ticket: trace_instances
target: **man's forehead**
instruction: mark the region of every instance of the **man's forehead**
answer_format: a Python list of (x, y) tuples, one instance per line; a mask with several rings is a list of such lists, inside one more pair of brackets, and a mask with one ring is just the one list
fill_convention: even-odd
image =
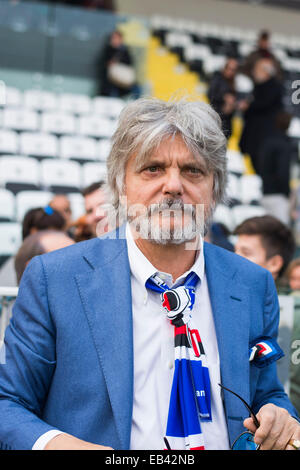
[(138, 164), (142, 162), (149, 162), (154, 160), (159, 161), (169, 162), (175, 159), (179, 162), (185, 161), (194, 162), (200, 162), (205, 165), (205, 159), (199, 154), (194, 152), (186, 145), (182, 139), (178, 137), (179, 138), (166, 139), (142, 157), (137, 154), (136, 163)]

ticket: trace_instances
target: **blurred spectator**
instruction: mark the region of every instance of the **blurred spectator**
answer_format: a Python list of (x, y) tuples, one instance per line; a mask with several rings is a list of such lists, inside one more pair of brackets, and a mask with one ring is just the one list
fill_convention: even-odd
[(43, 230), (48, 230), (50, 229), (63, 231), (65, 226), (65, 220), (63, 216), (57, 211), (48, 205), (44, 208), (38, 208), (30, 209), (25, 215), (23, 221), (22, 232), (22, 236), (23, 240), (29, 235), (38, 231)]
[(291, 262), (288, 267), (285, 275), (288, 281), (289, 286), (291, 290), (294, 293), (300, 297), (300, 258), (297, 258), (292, 261)]
[(244, 113), (244, 126), (240, 141), (240, 148), (242, 153), (250, 155), (255, 172), (259, 172), (259, 149), (266, 139), (271, 137), (278, 132), (275, 128), (275, 118), (277, 114), (283, 110), (283, 89), (281, 84), (275, 76), (275, 67), (272, 59), (259, 59), (254, 66), (253, 75), (255, 83), (253, 91), (253, 99), (249, 102), (244, 101), (239, 104)]
[(90, 234), (90, 238), (93, 237), (100, 236), (108, 231), (108, 223), (106, 213), (103, 207), (107, 203), (107, 198), (104, 189), (104, 181), (100, 181), (92, 184), (83, 190), (82, 193), (84, 197), (86, 214), (85, 217), (85, 223)]
[(289, 378), (290, 382), (290, 390), (289, 395), (291, 400), (299, 413), (300, 411), (300, 258), (296, 258), (289, 264), (285, 275), (288, 281), (290, 290), (290, 294), (294, 296), (294, 317), (291, 341), (291, 349), (290, 374)]
[(64, 218), (66, 222), (65, 229), (68, 229), (71, 223), (72, 219), (72, 215), (71, 206), (70, 202), (68, 198), (65, 194), (56, 194), (50, 202), (49, 205), (53, 209), (60, 213)]
[(258, 172), (262, 178), (263, 184), (263, 192), (262, 205), (270, 215), (275, 216), (285, 224), (290, 225), (290, 219), (290, 171), (293, 149), (290, 140), (286, 133), (289, 127), (291, 119), (291, 115), (285, 112), (281, 112), (276, 116), (275, 123), (276, 127), (273, 135), (266, 138), (263, 142), (258, 153)]
[(112, 32), (107, 43), (101, 53), (98, 64), (99, 88), (97, 92), (98, 95), (114, 97), (123, 97), (131, 93), (138, 94), (137, 89), (135, 73), (133, 61), (128, 47), (124, 43), (123, 36), (120, 31), (117, 30)]
[(19, 284), (24, 271), (27, 265), (31, 259), (35, 256), (50, 252), (70, 245), (75, 242), (64, 233), (59, 231), (52, 231), (46, 230), (44, 231), (40, 231), (26, 237), (16, 255), (14, 265), (15, 263), (15, 267), (17, 279), (17, 283)]
[(240, 71), (245, 74), (249, 76), (250, 78), (254, 79), (253, 73), (255, 64), (259, 59), (263, 59), (265, 58), (270, 59), (273, 61), (277, 78), (281, 80), (282, 76), (281, 64), (271, 50), (271, 46), (270, 35), (269, 31), (264, 30), (258, 35), (257, 45), (256, 49), (247, 56), (242, 66)]
[(227, 227), (223, 224), (218, 222), (213, 222), (215, 223), (212, 223), (206, 236), (205, 235), (205, 240), (213, 244), (221, 247), (226, 249), (230, 251), (234, 251), (234, 248), (232, 244), (229, 239), (230, 232)]
[(223, 130), (228, 139), (232, 133), (232, 119), (236, 106), (236, 101), (235, 78), (238, 68), (238, 61), (234, 58), (228, 58), (222, 71), (215, 72), (210, 83), (208, 92), (208, 96), (210, 103), (219, 114), (222, 120)]
[(247, 219), (236, 228), (234, 232), (238, 237), (235, 247), (235, 252), (240, 255), (270, 271), (275, 281), (279, 281), (284, 272), (291, 260), (294, 254), (296, 248), (294, 238), (291, 230), (279, 220), (272, 216), (267, 215)]

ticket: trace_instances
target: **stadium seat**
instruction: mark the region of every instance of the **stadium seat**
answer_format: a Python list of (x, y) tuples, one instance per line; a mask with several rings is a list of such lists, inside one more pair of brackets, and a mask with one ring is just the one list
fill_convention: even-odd
[(57, 157), (58, 153), (58, 140), (56, 136), (50, 134), (40, 133), (33, 133), (25, 132), (20, 134), (20, 153), (24, 155), (38, 157)]
[(263, 195), (262, 190), (262, 178), (258, 175), (254, 174), (252, 175), (242, 175), (240, 180), (241, 198), (241, 202), (244, 204), (259, 203)]
[(72, 213), (72, 219), (75, 220), (77, 219), (85, 213), (85, 209), (84, 200), (83, 196), (79, 193), (68, 193), (67, 195), (70, 202)]
[(291, 120), (290, 125), (288, 129), (288, 134), (290, 137), (299, 138), (300, 138), (300, 119), (296, 117), (293, 117)]
[(258, 216), (262, 216), (266, 214), (266, 212), (264, 208), (260, 206), (242, 204), (234, 206), (232, 209), (231, 208), (233, 217), (234, 225), (236, 227), (244, 221), (249, 218)]
[(15, 131), (6, 129), (0, 129), (0, 154), (16, 154), (18, 151), (18, 135)]
[(52, 111), (57, 110), (58, 102), (56, 94), (48, 91), (31, 89), (24, 91), (24, 95), (23, 97), (24, 101), (24, 105), (26, 108), (33, 109), (39, 111)]
[(16, 218), (18, 222), (22, 222), (24, 217), (28, 210), (35, 208), (42, 207), (46, 207), (49, 203), (53, 196), (53, 193), (46, 191), (40, 191), (36, 190), (34, 191), (23, 191), (19, 192), (16, 196)]
[(106, 116), (114, 118), (117, 118), (125, 105), (125, 101), (120, 98), (108, 97), (98, 96), (93, 98), (92, 105), (92, 110), (94, 114), (99, 115)]
[(111, 141), (108, 139), (101, 139), (98, 144), (97, 155), (99, 160), (104, 161), (106, 161), (107, 158), (111, 149)]
[(1, 121), (4, 128), (12, 129), (18, 131), (37, 131), (39, 127), (39, 116), (37, 112), (23, 108), (5, 108), (2, 112)]
[(41, 168), (41, 183), (44, 188), (51, 191), (56, 192), (75, 192), (80, 190), (81, 184), (81, 167), (78, 162), (60, 159), (46, 159), (40, 162)]
[(21, 244), (22, 240), (22, 227), (20, 223), (14, 222), (1, 222), (0, 225), (1, 240), (0, 249), (0, 257), (9, 256), (15, 255)]
[(60, 138), (60, 148), (59, 155), (63, 158), (67, 159), (88, 160), (93, 160), (97, 159), (97, 144), (96, 140), (90, 137), (78, 136), (64, 136)]
[(100, 162), (99, 163), (89, 162), (90, 163), (85, 163), (83, 166), (83, 187), (86, 187), (95, 182), (102, 180), (106, 180), (107, 169), (105, 164)]
[(14, 194), (10, 191), (6, 189), (0, 188), (0, 221), (11, 221), (15, 219), (15, 198)]
[(72, 114), (68, 114), (64, 112), (44, 112), (41, 117), (41, 131), (45, 133), (50, 133), (58, 135), (67, 134), (72, 134), (76, 133), (76, 118)]
[(36, 159), (22, 156), (2, 156), (0, 159), (0, 185), (16, 193), (24, 189), (35, 189), (39, 187), (40, 178), (39, 171), (39, 164)]
[(245, 173), (245, 166), (242, 154), (238, 151), (231, 150), (227, 150), (227, 158), (228, 172), (235, 173), (233, 174), (241, 175)]
[(96, 116), (83, 116), (78, 118), (79, 120), (79, 134), (92, 137), (99, 138), (110, 138), (115, 130), (115, 123), (109, 119), (104, 117)]
[(23, 103), (23, 97), (22, 92), (18, 89), (14, 87), (5, 86), (5, 106), (8, 107), (21, 107)]
[(59, 108), (61, 112), (73, 114), (87, 114), (91, 112), (91, 98), (86, 95), (78, 94), (62, 93), (59, 97)]
[(240, 178), (233, 173), (229, 173), (228, 176), (227, 191), (227, 195), (230, 201), (230, 205), (236, 204), (241, 202), (241, 197)]
[(227, 206), (223, 204), (222, 204), (217, 205), (217, 206), (213, 216), (213, 222), (220, 223), (224, 225), (231, 232), (234, 230), (235, 226), (232, 210), (232, 209)]

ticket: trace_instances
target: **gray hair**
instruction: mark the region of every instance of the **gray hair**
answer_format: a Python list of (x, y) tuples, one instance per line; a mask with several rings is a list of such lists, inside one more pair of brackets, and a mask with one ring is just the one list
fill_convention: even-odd
[(213, 196), (215, 204), (225, 200), (225, 190), (227, 182), (227, 163), (226, 154), (227, 142), (221, 127), (221, 119), (211, 106), (203, 102), (182, 100), (166, 102), (155, 98), (142, 98), (128, 104), (121, 112), (117, 129), (112, 138), (112, 146), (107, 161), (107, 181), (109, 190), (112, 196), (112, 204), (118, 209), (120, 198), (124, 192), (125, 169), (129, 158), (133, 153), (137, 153), (137, 160), (140, 162), (147, 158), (160, 144), (164, 139), (180, 135), (187, 147), (196, 158), (201, 156), (206, 163), (208, 171), (214, 174), (214, 183)]

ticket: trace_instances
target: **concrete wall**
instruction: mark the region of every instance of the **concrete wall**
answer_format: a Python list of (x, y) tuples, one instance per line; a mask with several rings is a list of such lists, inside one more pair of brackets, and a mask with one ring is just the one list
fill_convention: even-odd
[(294, 10), (263, 6), (252, 4), (243, 4), (228, 0), (149, 0), (115, 0), (119, 12), (123, 14), (151, 15), (158, 14), (204, 22), (221, 24), (256, 30), (267, 28), (274, 32), (290, 35), (300, 36), (300, 13)]

